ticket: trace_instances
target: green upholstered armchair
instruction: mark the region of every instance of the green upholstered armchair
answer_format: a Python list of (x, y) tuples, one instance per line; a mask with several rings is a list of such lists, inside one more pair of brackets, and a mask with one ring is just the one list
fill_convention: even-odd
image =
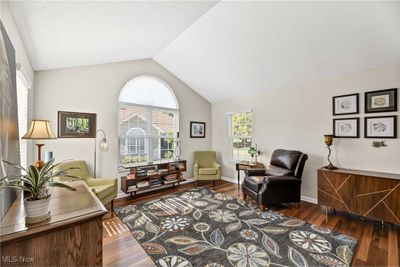
[(194, 177), (196, 181), (201, 180), (211, 180), (215, 183), (216, 180), (220, 180), (221, 178), (221, 167), (216, 161), (216, 152), (214, 151), (195, 151), (194, 154), (194, 158), (195, 162), (194, 167)]
[[(116, 178), (95, 178), (91, 177), (87, 166), (86, 162), (82, 160), (75, 160), (73, 161), (67, 161), (63, 162), (56, 166), (53, 170), (55, 172), (72, 167), (76, 167), (78, 169), (69, 170), (68, 173), (72, 175), (81, 177), (96, 195), (103, 204), (104, 206), (111, 202), (111, 212), (113, 209), (113, 200), (116, 198), (118, 190), (118, 184)], [(57, 179), (61, 182), (67, 182), (71, 181), (71, 179), (64, 177), (58, 177)]]

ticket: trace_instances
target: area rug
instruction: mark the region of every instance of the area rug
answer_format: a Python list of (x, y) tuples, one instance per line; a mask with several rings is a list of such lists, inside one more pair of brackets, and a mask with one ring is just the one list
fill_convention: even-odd
[(183, 267), (238, 266), (242, 267), (273, 266), (350, 266), (358, 241), (346, 235), (340, 234), (319, 226), (309, 224), (301, 220), (285, 216), (278, 212), (270, 210), (262, 212), (249, 206), (250, 204), (232, 197), (206, 189), (194, 189), (181, 193), (167, 196), (139, 205), (131, 205), (113, 210), (123, 223), (129, 228), (134, 236), (158, 266), (167, 267)]

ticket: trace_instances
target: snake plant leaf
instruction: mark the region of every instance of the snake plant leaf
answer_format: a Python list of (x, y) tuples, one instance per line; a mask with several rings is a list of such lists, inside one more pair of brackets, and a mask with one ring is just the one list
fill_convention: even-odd
[(14, 167), (24, 171), (27, 172), (28, 172), (27, 169), (26, 169), (23, 167), (14, 163), (8, 162), (10, 161), (2, 160), (3, 162), (8, 164)]
[[(66, 171), (77, 169), (81, 169), (77, 167), (69, 167), (71, 168), (64, 169), (56, 172), (51, 175), (52, 177), (61, 176), (66, 176), (67, 178), (67, 175), (72, 176), (74, 175), (67, 174), (69, 173)], [(77, 176), (75, 176), (77, 180), (78, 179), (82, 179), (81, 177)], [(71, 176), (70, 178), (72, 178)]]
[(55, 159), (54, 158), (45, 163), (41, 170), (40, 169), (40, 174), (43, 175), (43, 174), (47, 174), (51, 168), (53, 164)]

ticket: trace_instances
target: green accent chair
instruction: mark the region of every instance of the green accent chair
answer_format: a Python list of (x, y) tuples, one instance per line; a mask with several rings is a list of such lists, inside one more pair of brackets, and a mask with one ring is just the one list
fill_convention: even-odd
[(216, 152), (214, 151), (195, 151), (194, 154), (194, 177), (196, 181), (196, 185), (199, 180), (204, 180), (213, 181), (214, 186), (215, 185), (215, 181), (219, 181), (221, 178), (221, 167), (218, 163), (217, 165), (216, 156)]
[[(66, 161), (56, 166), (53, 170), (55, 172), (69, 168), (73, 167), (80, 168), (78, 169), (68, 170), (68, 174), (81, 177), (104, 205), (111, 203), (111, 213), (113, 210), (113, 202), (117, 195), (118, 189), (118, 183), (116, 178), (94, 178), (90, 175), (89, 170), (85, 161), (81, 160), (76, 160), (72, 161)], [(55, 178), (61, 182), (69, 182), (73, 179), (66, 177), (60, 177)]]

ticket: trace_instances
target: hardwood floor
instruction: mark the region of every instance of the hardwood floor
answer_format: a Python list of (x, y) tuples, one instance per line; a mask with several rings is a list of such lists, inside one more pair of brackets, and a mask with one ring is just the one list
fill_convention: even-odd
[[(378, 222), (362, 219), (352, 215), (340, 212), (328, 215), (328, 221), (326, 221), (324, 213), (318, 205), (306, 202), (302, 202), (298, 209), (291, 205), (275, 207), (273, 209), (287, 215), (349, 235), (359, 240), (359, 244), (353, 262), (353, 266), (400, 266), (400, 225), (386, 224), (383, 226)], [(128, 230), (115, 215), (113, 217), (109, 214), (103, 218), (103, 262), (104, 266), (138, 266), (142, 267), (155, 266), (151, 259), (147, 255), (140, 245), (133, 237)], [(180, 192), (194, 187), (194, 184), (188, 184), (175, 188), (167, 189), (150, 194), (140, 195), (133, 199), (125, 198), (114, 201), (114, 206), (118, 207), (145, 202), (166, 195), (176, 192)], [(213, 187), (211, 183), (202, 183), (198, 185), (206, 187), (215, 191), (236, 197), (241, 197), (241, 192), (238, 191), (237, 185), (225, 182), (221, 182), (221, 184)]]

